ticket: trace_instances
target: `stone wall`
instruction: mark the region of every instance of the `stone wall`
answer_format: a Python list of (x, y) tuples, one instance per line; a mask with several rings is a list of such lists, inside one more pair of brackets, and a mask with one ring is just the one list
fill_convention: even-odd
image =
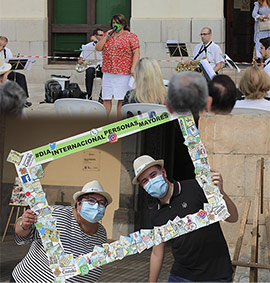
[[(251, 207), (249, 212), (248, 223), (246, 230), (241, 252), (240, 260), (246, 262), (250, 261), (251, 247), (251, 225), (254, 213), (255, 186), (256, 180), (256, 163), (262, 156), (265, 160), (264, 181), (264, 200), (270, 202), (270, 124), (270, 111), (269, 114), (262, 114), (228, 115), (224, 116), (220, 115), (208, 115), (200, 118), (200, 134), (203, 142), (207, 150), (211, 167), (221, 172), (224, 180), (224, 189), (234, 201), (238, 208), (239, 218), (238, 222), (234, 224), (223, 222), (222, 226), (226, 239), (229, 245), (231, 254), (233, 255), (239, 231), (246, 200), (251, 200)], [(259, 234), (260, 234), (259, 243), (259, 262), (267, 264), (266, 250), (266, 230), (264, 225), (260, 225)], [(269, 271), (266, 270), (261, 272), (261, 281), (269, 281)], [(249, 268), (239, 268), (241, 276), (248, 276)], [(259, 220), (263, 223), (262, 214)]]
[[(194, 18), (139, 18), (133, 17), (131, 20), (131, 31), (137, 34), (140, 41), (141, 51), (141, 57), (150, 57), (159, 60), (170, 60), (173, 62), (159, 62), (164, 79), (170, 79), (177, 64), (174, 60), (180, 60), (180, 57), (173, 57), (169, 58), (168, 50), (166, 47), (166, 40), (177, 40), (182, 43), (186, 43), (189, 55), (192, 55), (195, 45), (201, 42), (200, 34), (201, 28), (207, 26), (212, 29), (213, 37), (212, 36), (213, 41), (219, 45), (224, 53), (225, 49), (225, 18), (208, 18), (210, 19)], [(185, 61), (188, 58), (184, 58)]]

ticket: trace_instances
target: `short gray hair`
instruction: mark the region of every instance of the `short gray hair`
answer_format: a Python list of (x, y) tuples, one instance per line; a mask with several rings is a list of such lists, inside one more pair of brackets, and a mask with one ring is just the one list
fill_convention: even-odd
[(17, 116), (21, 115), (24, 105), (26, 101), (26, 94), (24, 90), (15, 82), (11, 81), (7, 81), (3, 84), (0, 84), (0, 114), (3, 115), (8, 115)]
[(208, 88), (206, 80), (203, 76), (197, 72), (185, 71), (187, 72), (181, 72), (174, 75), (173, 76), (170, 81), (168, 90), (168, 94), (167, 101), (168, 99), (168, 104), (172, 111), (179, 113), (189, 111), (193, 113), (198, 113), (205, 109), (206, 107), (208, 96)]

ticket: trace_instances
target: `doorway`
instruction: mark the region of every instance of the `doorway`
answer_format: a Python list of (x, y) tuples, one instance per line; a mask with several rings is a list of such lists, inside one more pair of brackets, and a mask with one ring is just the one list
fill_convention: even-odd
[(234, 61), (239, 62), (251, 62), (253, 57), (254, 41), (253, 42), (254, 32), (254, 20), (252, 17), (252, 12), (254, 5), (254, 0), (224, 0), (224, 14), (226, 21), (226, 52)]

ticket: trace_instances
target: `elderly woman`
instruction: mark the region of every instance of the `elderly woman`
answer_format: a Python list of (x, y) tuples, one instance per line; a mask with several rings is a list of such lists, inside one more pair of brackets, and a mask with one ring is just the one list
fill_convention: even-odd
[(246, 69), (246, 70), (240, 81), (239, 88), (241, 92), (245, 95), (245, 99), (236, 101), (235, 108), (247, 108), (263, 110), (270, 111), (270, 102), (263, 98), (267, 97), (267, 93), (270, 89), (270, 78), (263, 69), (256, 65)]
[(124, 104), (131, 103), (145, 103), (164, 104), (165, 98), (167, 92), (163, 82), (161, 71), (159, 65), (157, 61), (146, 57), (147, 58), (141, 58), (138, 62), (135, 67), (135, 72), (134, 77), (135, 79), (136, 89), (129, 91), (126, 95), (124, 99)]
[[(260, 49), (260, 39), (268, 37), (270, 37), (270, 30), (264, 31), (259, 31), (258, 24), (261, 21), (267, 21), (269, 20), (270, 12), (270, 0), (259, 0), (254, 2), (254, 6), (253, 10), (252, 15), (255, 21), (254, 30), (254, 41), (256, 50), (256, 54), (257, 58), (258, 58), (263, 58), (262, 57), (259, 51)], [(261, 59), (261, 61), (262, 63), (262, 59)]]
[(139, 41), (136, 35), (130, 32), (127, 22), (124, 16), (120, 14), (112, 16), (111, 25), (113, 29), (106, 32), (102, 39), (96, 44), (96, 51), (103, 51), (103, 61), (102, 70), (103, 74), (102, 89), (102, 97), (108, 116), (112, 107), (112, 97), (118, 101), (117, 110), (118, 117), (121, 117), (121, 105), (126, 93), (130, 88), (129, 83), (131, 77), (134, 73), (135, 66), (140, 56)]
[[(75, 207), (65, 206), (53, 206), (54, 210), (52, 216), (57, 219), (56, 228), (60, 233), (60, 238), (65, 254), (73, 254), (74, 258), (92, 251), (95, 245), (100, 246), (107, 241), (106, 229), (98, 222), (103, 218), (107, 205), (111, 203), (112, 199), (109, 193), (105, 192), (98, 181), (93, 181), (84, 185), (81, 191), (76, 192), (73, 196), (75, 203)], [(33, 224), (38, 221), (32, 210), (28, 209), (15, 224), (15, 241), (20, 245), (32, 242), (29, 252), (27, 254), (18, 265), (14, 268), (10, 282), (53, 282), (55, 277), (49, 266), (49, 261), (44, 247), (41, 241), (40, 235)], [(68, 279), (68, 282), (90, 282), (97, 281), (101, 274), (101, 266), (90, 271), (84, 276), (78, 275)]]

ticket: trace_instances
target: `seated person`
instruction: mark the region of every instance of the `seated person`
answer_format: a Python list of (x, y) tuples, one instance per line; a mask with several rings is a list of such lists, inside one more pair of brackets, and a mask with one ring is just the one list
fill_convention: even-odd
[[(85, 74), (85, 82), (88, 99), (92, 99), (92, 95), (93, 81), (95, 77), (97, 77), (102, 78), (103, 74), (101, 70), (102, 62), (103, 61), (96, 61), (98, 62), (93, 62), (93, 64), (88, 67)], [(96, 43), (101, 39), (104, 33), (103, 29), (98, 28), (93, 31), (93, 35), (90, 38), (90, 42), (85, 46), (89, 46), (90, 47), (88, 48), (95, 47)], [(82, 51), (78, 60), (78, 64), (83, 64), (88, 59), (83, 56), (83, 52)], [(103, 101), (100, 93), (99, 102), (103, 103)], [(94, 52), (96, 52), (94, 48), (93, 48)]]
[(160, 104), (164, 104), (167, 91), (164, 85), (160, 68), (157, 61), (146, 57), (147, 58), (141, 58), (137, 63), (135, 67), (134, 77), (135, 81), (136, 89), (128, 91), (124, 99), (123, 105), (130, 103), (147, 103)]
[(241, 92), (245, 95), (245, 100), (237, 100), (234, 108), (248, 108), (262, 110), (266, 111), (270, 111), (270, 101), (266, 100), (267, 93), (270, 89), (270, 78), (264, 70), (256, 65), (252, 66), (253, 67), (248, 67), (245, 72), (240, 81), (239, 88)]
[(237, 95), (237, 89), (235, 84), (232, 79), (228, 76), (223, 74), (219, 75), (217, 75), (208, 83), (209, 95), (209, 96), (211, 100), (211, 104), (207, 111), (216, 114), (230, 114), (235, 104)]
[(5, 83), (0, 84), (0, 116), (3, 115), (15, 116), (18, 117), (22, 115), (24, 108), (24, 107), (26, 100), (26, 95), (23, 89), (16, 83), (12, 81), (7, 80)]
[(0, 84), (4, 83), (6, 81), (8, 76), (11, 71), (10, 71), (12, 66), (10, 65), (12, 64), (6, 63), (4, 62), (1, 56), (0, 57)]
[(196, 45), (193, 53), (193, 57), (192, 60), (187, 60), (186, 63), (189, 64), (193, 60), (201, 60), (205, 58), (208, 60), (213, 69), (216, 73), (223, 67), (224, 60), (222, 57), (222, 52), (220, 48), (217, 44), (212, 41), (212, 32), (211, 28), (207, 27), (202, 28), (202, 29), (200, 34), (202, 42)]
[[(18, 72), (11, 71), (8, 75), (7, 79), (14, 81), (25, 91), (27, 98), (29, 97), (27, 84), (26, 81), (25, 75), (22, 74)], [(6, 46), (8, 42), (8, 38), (4, 36), (0, 36), (0, 55), (4, 61), (4, 62), (9, 63), (7, 62), (11, 59), (13, 59), (13, 55), (10, 49), (6, 47)], [(26, 100), (24, 107), (29, 107), (33, 104), (32, 103)]]

